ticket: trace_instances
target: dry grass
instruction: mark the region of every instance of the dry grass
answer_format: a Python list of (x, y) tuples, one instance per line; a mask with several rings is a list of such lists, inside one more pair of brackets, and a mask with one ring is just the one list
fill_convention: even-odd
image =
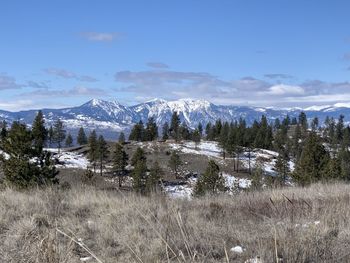
[[(193, 200), (171, 200), (162, 196), (142, 197), (130, 194), (126, 195), (118, 192), (97, 190), (93, 188), (83, 188), (64, 191), (55, 189), (37, 190), (22, 192), (6, 189), (0, 192), (0, 262), (81, 262), (79, 258), (92, 257), (88, 262), (242, 262), (258, 256), (265, 262), (308, 262), (350, 262), (350, 186), (343, 184), (322, 185), (318, 184), (307, 188), (294, 188), (243, 193), (233, 197), (223, 196)], [(241, 254), (231, 253), (230, 248), (240, 244), (246, 250)]]

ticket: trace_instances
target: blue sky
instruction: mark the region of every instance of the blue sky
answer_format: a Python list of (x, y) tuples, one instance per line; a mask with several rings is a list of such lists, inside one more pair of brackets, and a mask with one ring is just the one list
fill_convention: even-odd
[(167, 99), (191, 98), (208, 100), (218, 104), (226, 104), (282, 107), (319, 105), (350, 102), (350, 28), (350, 1), (302, 0), (286, 1), (282, 0), (230, 1), (189, 0), (165, 1), (129, 1), (25, 1), (7, 0), (0, 3), (0, 109), (14, 110), (48, 107), (63, 107), (81, 104), (92, 98), (114, 100), (130, 105), (157, 97)]

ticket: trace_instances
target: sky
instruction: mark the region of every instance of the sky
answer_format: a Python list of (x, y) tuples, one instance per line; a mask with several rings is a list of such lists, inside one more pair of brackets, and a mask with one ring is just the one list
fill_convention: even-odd
[(302, 107), (350, 102), (350, 0), (328, 0), (254, 0), (137, 0), (114, 1), (98, 0), (64, 0), (38, 1), (3, 0), (0, 4), (0, 109), (13, 111), (43, 108), (60, 108), (80, 105), (93, 98), (116, 101), (128, 106), (156, 98), (171, 100), (184, 98), (203, 99), (216, 104), (276, 107)]

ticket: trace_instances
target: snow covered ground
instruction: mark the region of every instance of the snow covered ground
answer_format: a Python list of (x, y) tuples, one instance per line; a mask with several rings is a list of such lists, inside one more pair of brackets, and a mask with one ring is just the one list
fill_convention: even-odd
[[(187, 181), (186, 184), (180, 185), (170, 185), (164, 186), (164, 192), (169, 196), (173, 198), (187, 198), (191, 200), (194, 187), (198, 179), (194, 177), (190, 177)], [(224, 177), (225, 181), (225, 185), (227, 189), (227, 193), (229, 194), (233, 194), (235, 192), (240, 190), (247, 189), (251, 186), (252, 181), (250, 179), (242, 178), (238, 178), (229, 174), (223, 173), (222, 176)]]
[(57, 168), (68, 168), (85, 169), (89, 166), (89, 162), (85, 156), (81, 154), (74, 152), (70, 152), (62, 151), (58, 154), (58, 149), (54, 148), (47, 148), (49, 149), (44, 149), (53, 153), (54, 153), (54, 158), (58, 158), (59, 164), (55, 166), (59, 167)]
[(218, 158), (222, 155), (222, 151), (217, 142), (209, 141), (202, 141), (197, 145), (193, 142), (185, 142), (181, 144), (171, 143), (169, 145), (173, 150), (177, 150), (183, 152), (183, 153), (194, 154), (204, 155), (212, 157), (216, 157)]
[[(183, 153), (203, 155), (216, 158), (222, 158), (222, 150), (217, 142), (211, 141), (202, 141), (197, 145), (193, 142), (185, 142), (180, 144), (172, 143), (168, 144), (173, 150), (177, 150)], [(274, 175), (274, 168), (278, 153), (270, 150), (258, 149), (254, 149), (250, 154), (250, 162), (251, 168), (255, 168), (258, 164), (262, 166), (261, 167), (267, 174)], [(243, 152), (240, 157), (240, 161), (245, 168), (249, 167), (249, 152)], [(291, 172), (294, 170), (294, 163), (290, 161), (289, 164)]]

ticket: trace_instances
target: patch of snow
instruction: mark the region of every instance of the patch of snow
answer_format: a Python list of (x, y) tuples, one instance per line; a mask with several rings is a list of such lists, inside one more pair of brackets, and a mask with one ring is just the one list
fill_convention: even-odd
[(246, 260), (244, 263), (263, 263), (263, 262), (258, 255), (257, 257)]
[(229, 174), (224, 173), (222, 174), (225, 180), (225, 185), (228, 189), (229, 187), (229, 191), (233, 191), (233, 190), (238, 188), (241, 189), (246, 189), (250, 187), (252, 183), (252, 180), (245, 178), (236, 178), (236, 177)]
[(231, 252), (240, 254), (244, 252), (244, 249), (240, 246), (234, 246), (236, 247), (232, 247), (230, 250)]
[(55, 153), (54, 158), (57, 158), (60, 164), (56, 165), (56, 167), (61, 168), (70, 168), (83, 169), (87, 169), (90, 163), (84, 155), (74, 152), (69, 152), (61, 151), (58, 155), (58, 149), (54, 148), (49, 148), (45, 150)]
[(164, 190), (168, 195), (169, 196), (173, 198), (184, 198), (191, 199), (193, 191), (193, 187), (188, 185), (174, 185), (170, 186), (166, 186), (165, 185)]
[(217, 157), (217, 158), (221, 156), (222, 151), (217, 142), (209, 141), (202, 141), (196, 145), (194, 142), (192, 142), (188, 141), (181, 144), (171, 143), (169, 145), (172, 149), (177, 150), (184, 153), (193, 154), (203, 155), (213, 157)]
[(82, 257), (81, 256), (80, 261), (85, 262), (86, 262), (92, 259), (92, 257)]

